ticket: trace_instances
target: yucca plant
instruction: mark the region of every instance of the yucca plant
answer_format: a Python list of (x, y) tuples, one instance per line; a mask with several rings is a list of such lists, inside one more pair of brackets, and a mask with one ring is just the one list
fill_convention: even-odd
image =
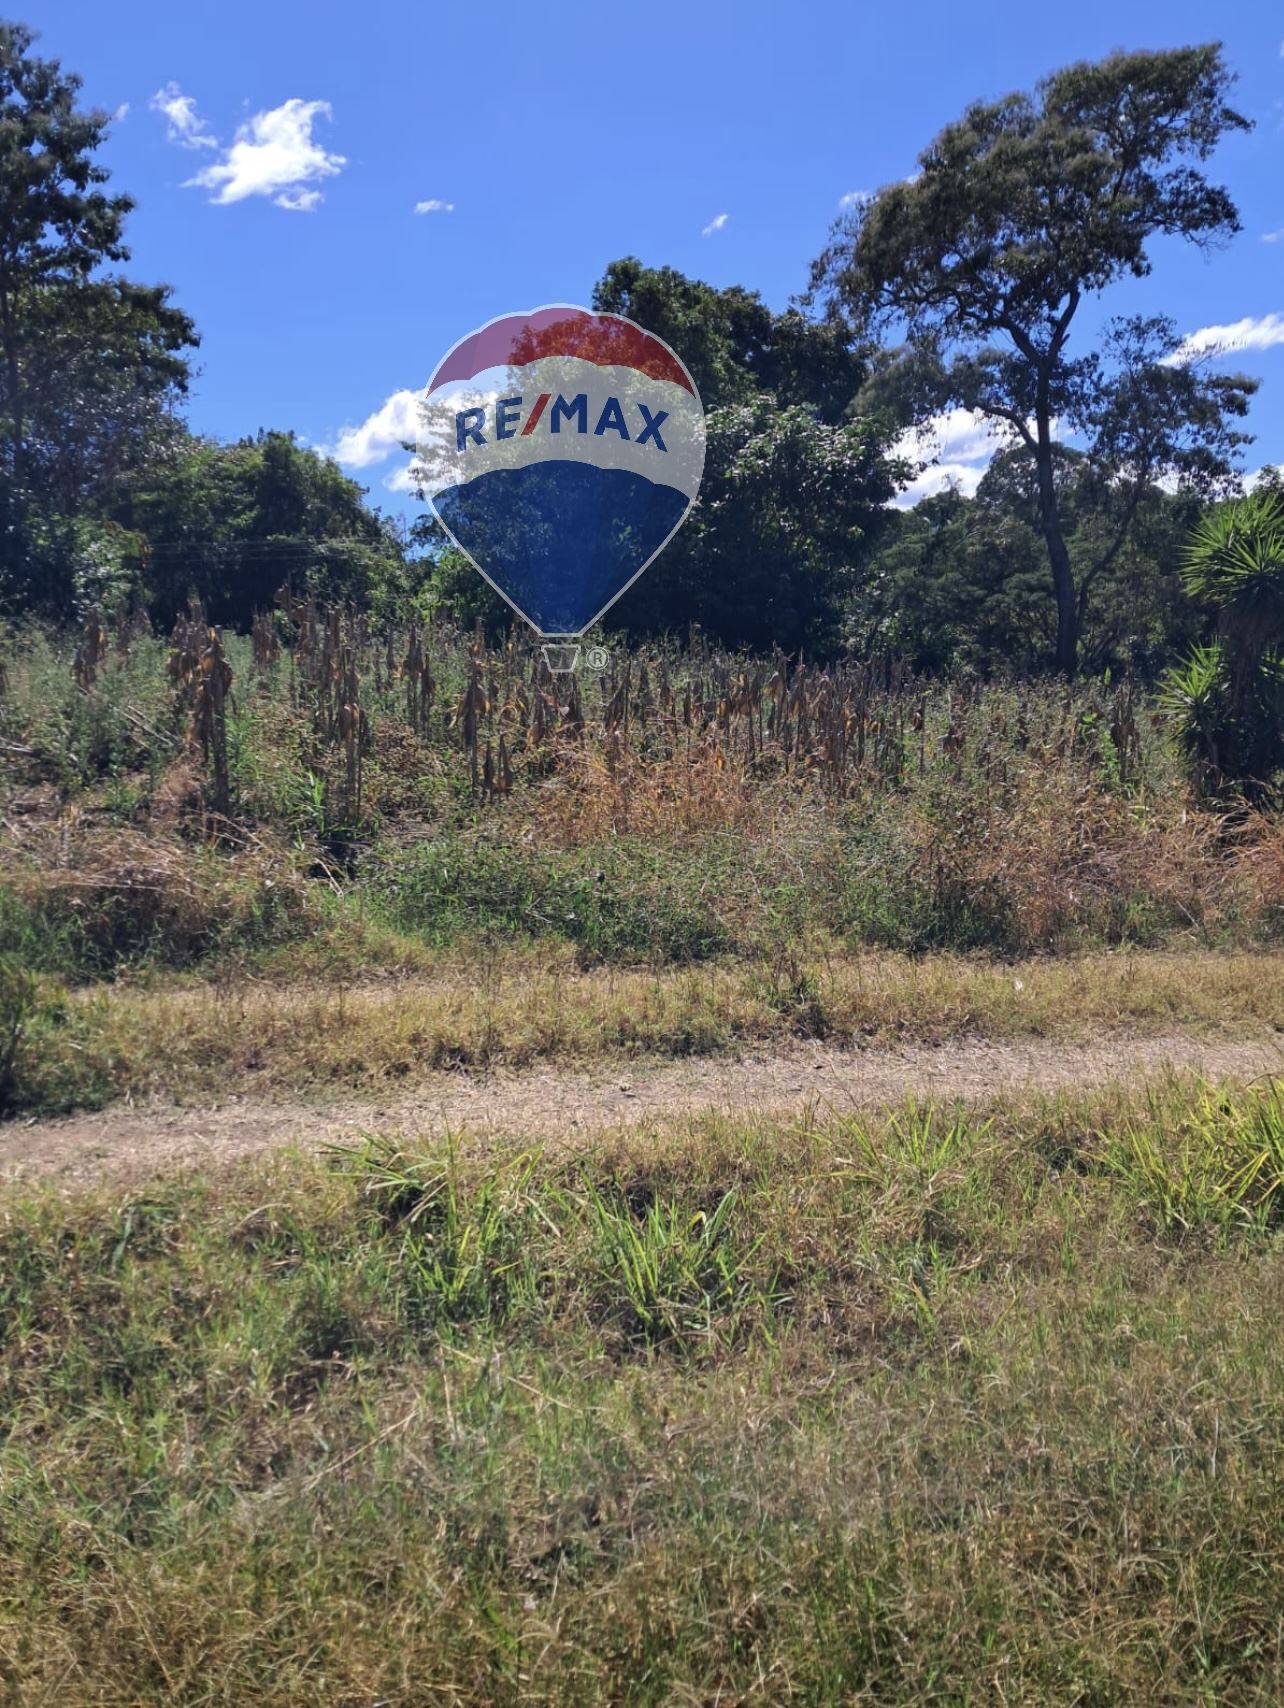
[(1181, 744), (1203, 766), (1203, 781), (1215, 791), (1231, 783), (1253, 796), (1265, 792), (1271, 773), (1284, 766), (1284, 492), (1264, 490), (1207, 511), (1192, 534), (1182, 565), (1183, 584), (1192, 597), (1217, 606), (1219, 638), (1213, 645), (1200, 648), (1168, 673), (1161, 690), (1163, 703), (1175, 715)]
[(1204, 767), (1206, 779), (1215, 789), (1222, 776), (1231, 721), (1231, 700), (1224, 651), (1219, 641), (1207, 646), (1197, 646), (1187, 658), (1166, 673), (1159, 690), (1160, 706), (1174, 718), (1179, 740), (1185, 753)]
[(1233, 631), (1245, 651), (1277, 643), (1284, 634), (1284, 491), (1263, 489), (1232, 503), (1215, 506), (1205, 511), (1192, 533), (1183, 556), (1182, 579), (1188, 594), (1219, 609), (1223, 633)]

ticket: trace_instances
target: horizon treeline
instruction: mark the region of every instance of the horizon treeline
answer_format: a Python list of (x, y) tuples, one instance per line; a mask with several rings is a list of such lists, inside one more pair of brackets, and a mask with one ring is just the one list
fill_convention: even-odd
[[(1146, 243), (1161, 232), (1208, 246), (1239, 230), (1234, 202), (1201, 169), (1221, 137), (1248, 124), (1228, 102), (1233, 80), (1216, 43), (1068, 67), (1026, 93), (974, 105), (923, 149), (916, 175), (858, 203), (829, 232), (803, 297), (776, 314), (748, 287), (720, 288), (629, 256), (609, 263), (593, 291), (592, 306), (634, 319), (671, 343), (694, 374), (708, 415), (708, 464), (699, 504), (674, 543), (607, 615), (605, 628), (637, 638), (699, 629), (721, 646), (825, 658), (893, 653), (921, 674), (1132, 673), (1151, 680), (1217, 633), (1217, 609), (1182, 580), (1183, 549), (1200, 522), (1238, 490), (1252, 380), (1183, 361), (1175, 326), (1160, 313), (1108, 321), (1092, 349), (1069, 355), (1070, 324), (1084, 301), (1151, 269)], [(196, 599), (213, 622), (244, 631), (282, 590), (359, 605), (387, 623), (440, 613), (498, 631), (513, 618), (426, 511), (412, 526), (382, 515), (335, 463), (276, 428), (227, 444), (193, 432), (182, 416), (199, 331), (165, 287), (138, 283), (124, 273), (129, 196), (113, 192), (97, 158), (109, 117), (79, 108), (80, 79), (37, 54), (32, 30), (0, 23), (0, 618), (67, 622), (133, 608), (166, 627)], [(894, 503), (922, 468), (902, 450), (910, 427), (962, 408), (1006, 439), (971, 497), (952, 487), (907, 508)]]

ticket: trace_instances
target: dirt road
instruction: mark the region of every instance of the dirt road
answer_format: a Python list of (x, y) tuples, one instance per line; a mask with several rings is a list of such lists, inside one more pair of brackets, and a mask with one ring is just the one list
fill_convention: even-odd
[(438, 1140), (444, 1132), (580, 1145), (599, 1132), (705, 1112), (742, 1113), (797, 1110), (812, 1104), (839, 1112), (900, 1102), (905, 1096), (974, 1099), (1004, 1092), (1074, 1090), (1119, 1081), (1152, 1078), (1174, 1069), (1237, 1080), (1284, 1074), (1284, 1041), (1204, 1041), (1176, 1034), (1144, 1039), (1104, 1039), (1076, 1046), (1035, 1040), (1001, 1042), (959, 1041), (946, 1046), (859, 1050), (800, 1044), (787, 1050), (654, 1064), (609, 1064), (590, 1072), (550, 1068), (481, 1076), (436, 1073), (381, 1098), (360, 1101), (252, 1102), (230, 1099), (216, 1108), (118, 1105), (98, 1114), (0, 1127), (0, 1182), (55, 1177), (70, 1184), (212, 1166), (275, 1147), (354, 1143), (375, 1132)]

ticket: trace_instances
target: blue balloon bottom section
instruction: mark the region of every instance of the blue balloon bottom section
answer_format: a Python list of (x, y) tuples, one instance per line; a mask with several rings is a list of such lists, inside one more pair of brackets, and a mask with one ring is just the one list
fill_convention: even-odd
[(509, 600), (538, 630), (546, 634), (576, 634), (588, 627), (651, 558), (683, 517), (689, 502), (684, 493), (625, 470), (605, 470), (569, 461), (544, 461), (520, 469), (492, 471), (434, 496), (433, 507), (454, 537)]

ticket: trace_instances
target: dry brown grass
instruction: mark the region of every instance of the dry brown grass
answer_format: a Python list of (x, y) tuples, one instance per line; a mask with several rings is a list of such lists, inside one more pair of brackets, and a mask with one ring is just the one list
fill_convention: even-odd
[[(52, 819), (24, 825), (23, 834), (0, 849), (0, 879), (19, 910), (29, 916), (31, 931), (45, 934), (49, 961), (88, 974), (118, 970), (123, 962), (150, 959), (171, 967), (197, 963), (222, 948), (262, 946), (296, 935), (318, 921), (319, 892), (275, 837), (234, 831), (231, 846), (216, 850), (154, 823), (136, 828), (88, 817), (73, 805)], [(184, 784), (179, 776), (163, 801), (184, 800)]]
[(743, 835), (768, 836), (781, 811), (795, 802), (799, 788), (790, 780), (755, 778), (743, 764), (730, 760), (722, 748), (697, 737), (671, 752), (643, 755), (632, 749), (564, 742), (559, 745), (550, 775), (522, 806), (532, 835), (557, 847), (577, 847), (626, 834), (660, 840), (714, 831), (732, 831)]
[(955, 957), (833, 956), (804, 964), (807, 1002), (774, 984), (767, 970), (731, 965), (667, 972), (579, 972), (571, 960), (527, 951), (480, 964), (467, 958), (442, 957), (432, 978), (336, 985), (317, 980), (295, 987), (249, 981), (87, 991), (69, 1002), (65, 1022), (47, 1029), (20, 1061), (19, 1106), (59, 1108), (130, 1095), (220, 1100), (236, 1091), (268, 1098), (327, 1088), (374, 1092), (437, 1068), (527, 1067), (537, 1062), (589, 1063), (621, 1056), (668, 1056), (725, 1051), (753, 1042), (786, 1042), (820, 1028), (830, 1042), (859, 1044), (1037, 1037), (1071, 1040), (1184, 1031), (1197, 1036), (1273, 1037), (1284, 1019), (1284, 954), (1128, 954), (995, 965)]

